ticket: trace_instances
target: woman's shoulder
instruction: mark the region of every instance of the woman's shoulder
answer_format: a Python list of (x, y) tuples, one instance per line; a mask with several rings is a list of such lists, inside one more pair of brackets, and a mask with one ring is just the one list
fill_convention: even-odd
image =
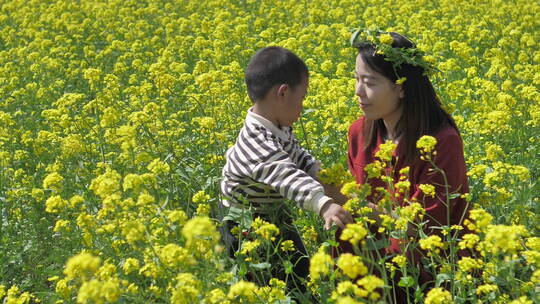
[(453, 142), (457, 141), (461, 142), (461, 138), (460, 134), (457, 129), (453, 126), (449, 124), (447, 124), (437, 131), (434, 135), (438, 142), (448, 142), (446, 141)]
[(361, 134), (364, 127), (365, 118), (366, 117), (362, 116), (359, 118), (350, 125), (349, 130), (349, 134), (352, 135), (356, 135)]
[(448, 124), (435, 133), (434, 136), (437, 141), (436, 149), (440, 152), (444, 152), (443, 151), (447, 154), (452, 154), (451, 151), (455, 151), (457, 153), (463, 153), (463, 142), (459, 132), (454, 126)]

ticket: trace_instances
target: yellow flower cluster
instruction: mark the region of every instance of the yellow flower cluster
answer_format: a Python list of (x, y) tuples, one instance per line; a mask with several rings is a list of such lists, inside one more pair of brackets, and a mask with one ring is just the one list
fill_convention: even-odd
[(325, 251), (325, 247), (321, 246), (318, 251), (318, 252), (313, 255), (310, 260), (310, 270), (309, 268), (311, 280), (316, 281), (328, 275), (331, 271), (333, 267), (334, 263), (333, 259)]
[(383, 143), (379, 146), (379, 150), (375, 153), (375, 157), (379, 159), (384, 162), (388, 162), (392, 160), (392, 157), (397, 146), (394, 142), (390, 141), (385, 141), (387, 142)]
[(67, 263), (64, 271), (67, 279), (73, 279), (77, 278), (86, 279), (92, 277), (94, 273), (98, 270), (101, 265), (101, 259), (88, 253), (83, 252), (69, 259)]
[(336, 264), (341, 271), (350, 278), (353, 279), (361, 275), (365, 275), (368, 270), (366, 266), (362, 263), (360, 256), (354, 256), (349, 253), (345, 253), (340, 255), (338, 259)]
[(424, 194), (425, 195), (433, 198), (434, 196), (435, 198), (435, 187), (432, 185), (426, 184), (422, 184), (418, 186), (420, 187), (419, 188)]
[(425, 299), (425, 303), (428, 304), (442, 304), (453, 303), (452, 297), (449, 291), (446, 290), (442, 288), (432, 288), (427, 294)]
[(438, 254), (440, 251), (440, 249), (444, 249), (446, 247), (441, 238), (437, 235), (432, 235), (420, 240), (419, 241), (420, 248), (424, 250), (428, 250), (428, 255), (430, 255), (433, 253)]
[(437, 143), (437, 141), (434, 137), (430, 136), (424, 135), (417, 141), (416, 146), (423, 154), (429, 154), (434, 150)]
[(19, 288), (15, 285), (11, 286), (6, 292), (4, 285), (0, 285), (0, 299), (4, 299), (5, 304), (24, 304), (31, 303), (32, 300), (37, 300), (34, 296), (27, 292), (21, 292)]
[(276, 236), (278, 236), (280, 232), (279, 228), (274, 224), (266, 222), (259, 217), (258, 217), (253, 221), (252, 226), (253, 230), (254, 229), (255, 234), (256, 234), (262, 237), (263, 239), (268, 240), (272, 240), (272, 241), (276, 239)]
[(344, 241), (348, 241), (352, 244), (358, 246), (361, 241), (365, 238), (368, 233), (368, 232), (361, 223), (354, 223), (352, 224), (347, 224), (341, 235), (340, 239)]
[(333, 163), (330, 167), (321, 169), (318, 173), (318, 176), (321, 181), (327, 184), (336, 185), (341, 185), (349, 182), (352, 178), (350, 173), (343, 165), (338, 163)]
[(193, 195), (192, 200), (194, 203), (199, 204), (207, 202), (211, 197), (203, 191), (199, 191)]
[(417, 218), (421, 220), (423, 219), (425, 214), (425, 210), (421, 204), (415, 202), (408, 205), (404, 207), (399, 207), (398, 212), (399, 218), (395, 221), (396, 229), (398, 230), (402, 230), (406, 229), (409, 222), (414, 222)]
[(470, 272), (477, 269), (481, 269), (483, 266), (483, 261), (481, 260), (477, 260), (472, 258), (466, 257), (465, 257), (458, 261), (458, 266), (460, 270), (466, 272)]

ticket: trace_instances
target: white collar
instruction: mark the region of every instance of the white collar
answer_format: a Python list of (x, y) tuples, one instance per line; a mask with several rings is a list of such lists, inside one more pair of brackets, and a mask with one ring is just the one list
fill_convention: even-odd
[(282, 127), (280, 128), (270, 121), (264, 117), (254, 112), (252, 107), (248, 109), (246, 117), (246, 123), (252, 123), (259, 124), (263, 126), (269, 130), (275, 135), (282, 139), (287, 141), (290, 140), (290, 135), (293, 127)]

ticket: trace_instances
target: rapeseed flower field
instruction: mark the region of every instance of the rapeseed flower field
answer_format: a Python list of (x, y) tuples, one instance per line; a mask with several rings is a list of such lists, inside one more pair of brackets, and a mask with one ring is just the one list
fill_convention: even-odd
[[(399, 283), (417, 303), (540, 303), (540, 40), (540, 6), (537, 1), (456, 0), (272, 1), (237, 0), (181, 1), (149, 0), (71, 1), (7, 0), (0, 2), (0, 302), (13, 303), (288, 303), (295, 301), (330, 303), (385, 303), (392, 299), (392, 277), (401, 276)], [(322, 179), (345, 184), (343, 192), (351, 198), (346, 207), (362, 215), (361, 199), (368, 190), (348, 182), (345, 166), (348, 125), (361, 115), (354, 94), (354, 50), (349, 45), (351, 30), (360, 27), (402, 32), (416, 42), (437, 69), (431, 78), (447, 110), (454, 116), (463, 136), (471, 192), (467, 197), (474, 209), (464, 224), (470, 232), (459, 239), (450, 237), (465, 227), (442, 227), (445, 239), (435, 235), (418, 239), (418, 247), (427, 252), (428, 268), (435, 278), (434, 286), (420, 286), (415, 279), (418, 273), (402, 254), (380, 262), (364, 253), (333, 258), (329, 250), (335, 242), (333, 231), (325, 231), (316, 215), (293, 209), (312, 260), (307, 291), (302, 294), (288, 293), (283, 280), (272, 278), (271, 267), (259, 253), (274, 250), (286, 258), (294, 249), (292, 243), (275, 244), (276, 226), (256, 219), (235, 259), (229, 258), (219, 241), (218, 224), (219, 179), (226, 149), (233, 144), (250, 104), (243, 82), (243, 69), (257, 49), (276, 44), (290, 49), (304, 59), (310, 71), (310, 84), (302, 118), (294, 127), (301, 144), (323, 163)], [(381, 233), (400, 234), (409, 223), (421, 221), (424, 211), (417, 203), (398, 210), (400, 219), (382, 218)], [(344, 230), (343, 238), (361, 249), (369, 244), (370, 233), (360, 221)], [(430, 138), (418, 143), (429, 159)], [(371, 168), (376, 175), (386, 161), (383, 157)], [(459, 248), (476, 252), (469, 256), (455, 255)], [(262, 282), (248, 279), (253, 272), (261, 273)], [(433, 188), (425, 184), (422, 191), (429, 196)]]

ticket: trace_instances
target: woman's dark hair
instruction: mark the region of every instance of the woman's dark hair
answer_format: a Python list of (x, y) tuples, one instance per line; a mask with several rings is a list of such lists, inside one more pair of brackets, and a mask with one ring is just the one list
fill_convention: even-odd
[[(395, 83), (398, 78), (406, 77), (406, 81), (402, 84), (404, 96), (401, 101), (403, 105), (403, 112), (395, 127), (396, 137), (401, 136), (405, 149), (405, 162), (411, 164), (419, 158), (419, 153), (416, 147), (416, 142), (422, 135), (433, 135), (439, 130), (449, 124), (459, 132), (457, 127), (451, 116), (441, 107), (441, 103), (430, 81), (423, 68), (404, 63), (394, 69), (392, 62), (385, 60), (384, 54), (376, 54), (374, 45), (368, 42), (357, 44), (358, 53), (366, 64), (372, 69)], [(364, 132), (364, 150), (371, 151), (375, 148), (378, 136), (385, 137), (388, 133), (382, 119), (372, 121), (366, 120)], [(392, 48), (415, 48), (414, 43), (402, 35), (393, 32), (389, 32), (393, 39)]]
[(245, 71), (245, 81), (250, 99), (254, 102), (263, 98), (273, 86), (280, 84), (287, 84), (294, 88), (299, 85), (303, 78), (308, 76), (308, 69), (304, 61), (292, 52), (282, 47), (273, 46), (261, 49), (252, 57)]

